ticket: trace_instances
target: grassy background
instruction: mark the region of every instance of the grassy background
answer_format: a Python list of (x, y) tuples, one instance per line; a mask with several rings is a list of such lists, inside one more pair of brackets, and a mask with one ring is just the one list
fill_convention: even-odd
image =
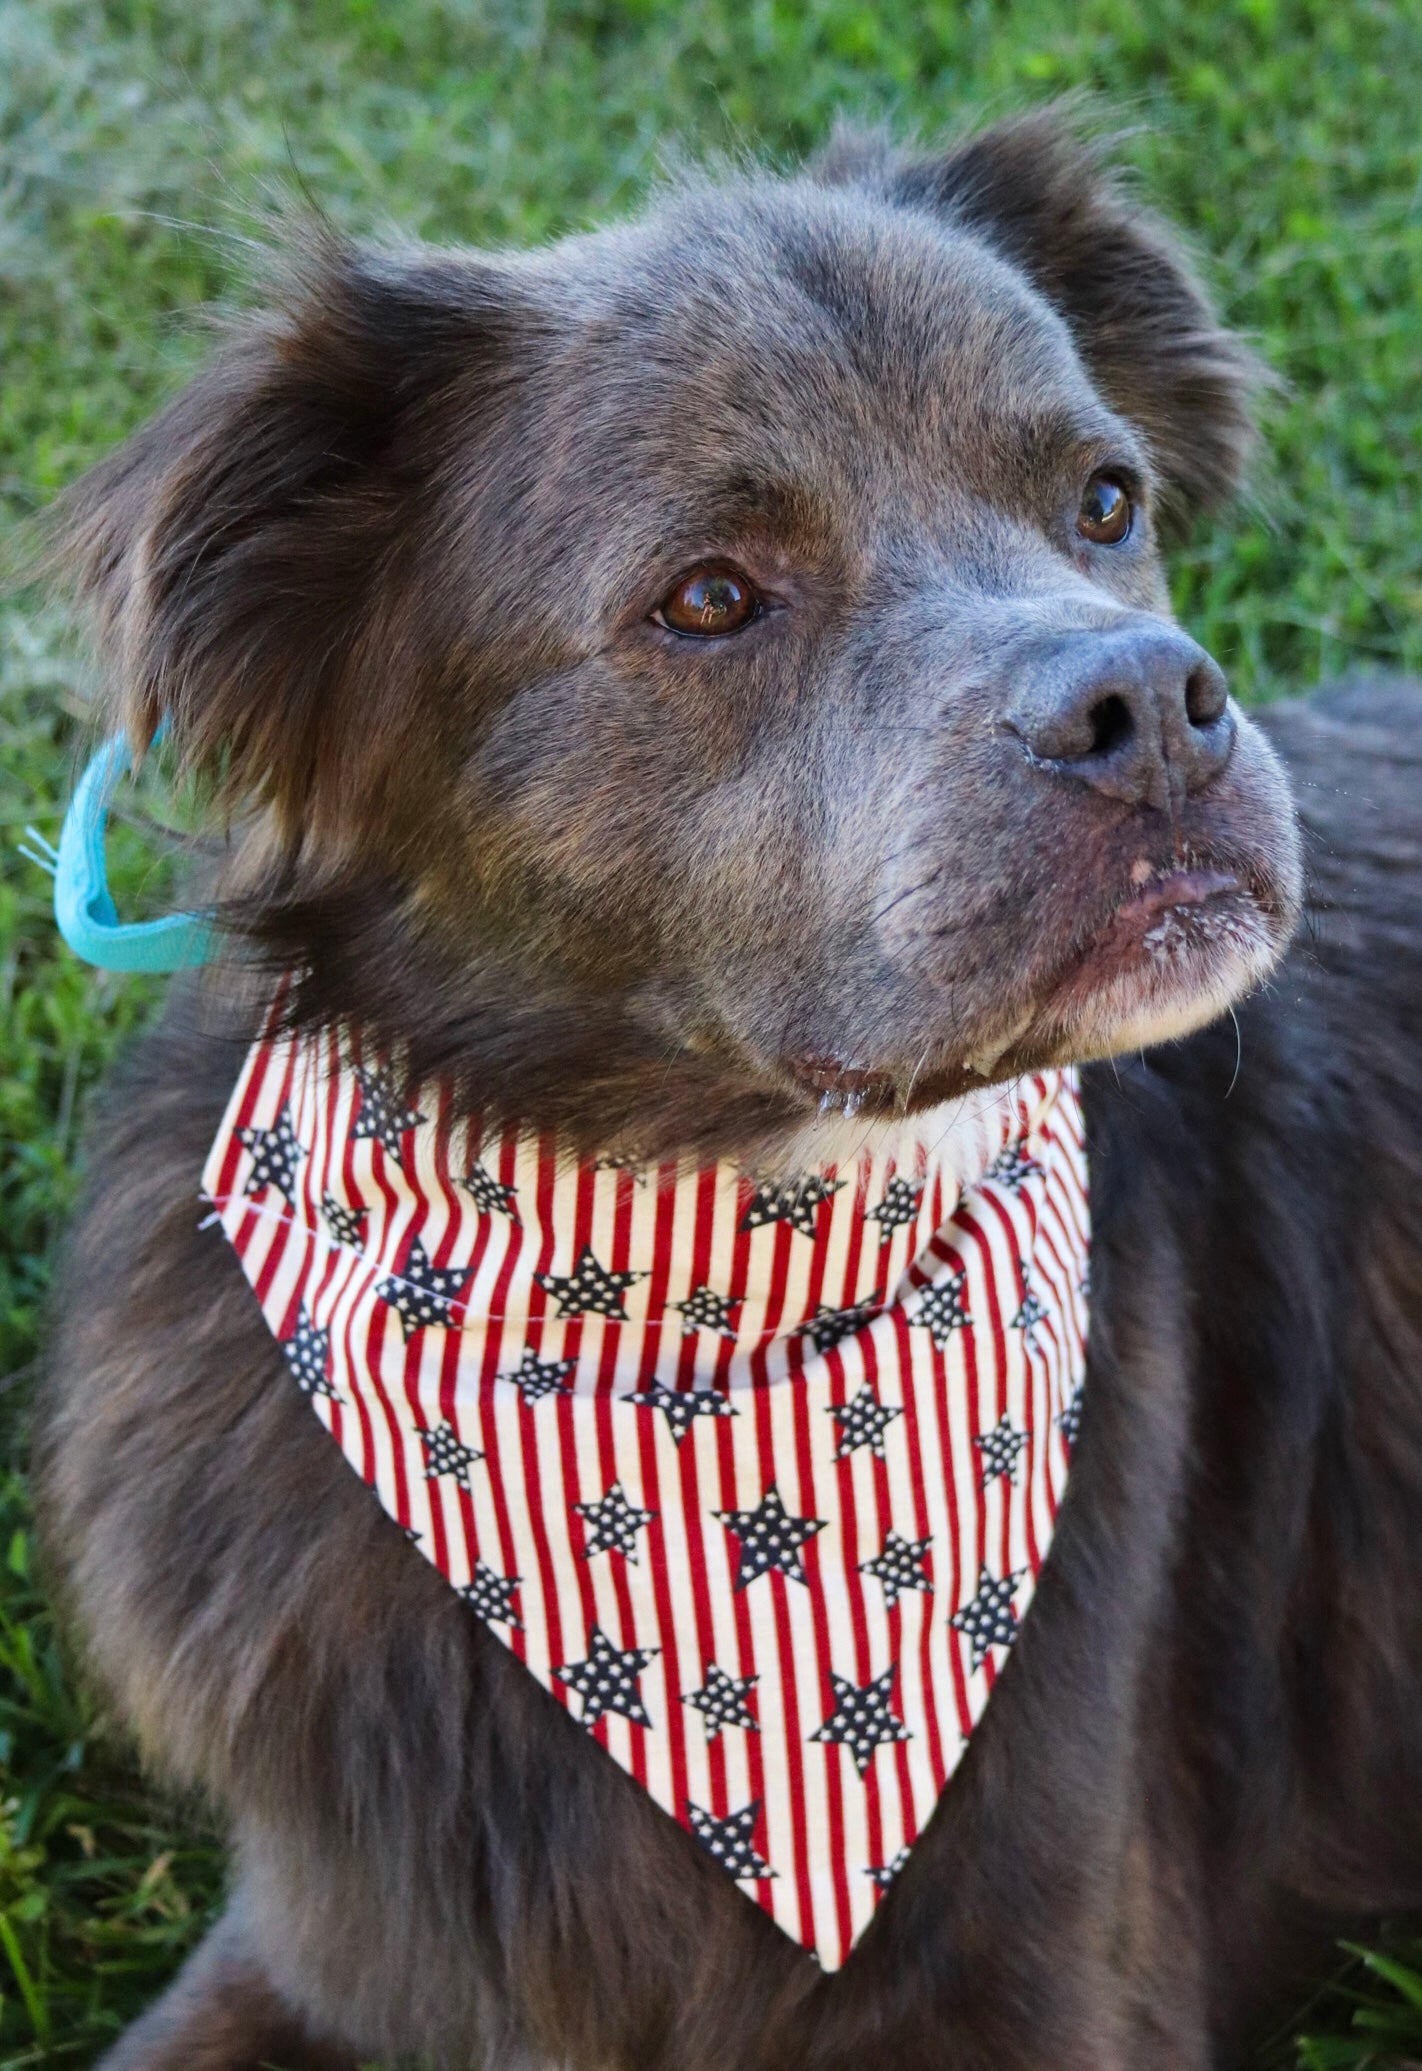
[[(1254, 335), (1288, 386), (1273, 406), (1255, 503), (1198, 539), (1175, 567), (1181, 612), (1252, 699), (1307, 685), (1351, 663), (1422, 665), (1422, 123), (1422, 10), (1414, 0), (1151, 0), (808, 0), (623, 0), (80, 0), (0, 0), (0, 528), (10, 533), (174, 388), (201, 348), (188, 314), (233, 285), (251, 204), (297, 175), (340, 222), (361, 230), (394, 223), (434, 238), (521, 241), (549, 236), (635, 202), (669, 146), (802, 151), (845, 109), (927, 130), (1074, 87), (1106, 94), (1135, 128), (1126, 155), (1207, 254), (1228, 315)], [(56, 947), (41, 877), (12, 848), (27, 819), (54, 836), (82, 724), (84, 670), (43, 602), (22, 592), (0, 607), (0, 1767), (0, 2067), (86, 2062), (171, 1969), (212, 1903), (221, 1871), (200, 1823), (152, 1806), (76, 1696), (33, 1579), (23, 1481), (25, 1410), (51, 1243), (72, 1194), (76, 1130), (95, 1074), (152, 1003), (148, 985), (87, 972)], [(1422, 2059), (1422, 1982), (1380, 1957), (1307, 2013), (1312, 2042), (1281, 2038), (1273, 2062), (1357, 2067)], [(130, 828), (117, 871), (128, 899), (154, 895), (153, 866)]]

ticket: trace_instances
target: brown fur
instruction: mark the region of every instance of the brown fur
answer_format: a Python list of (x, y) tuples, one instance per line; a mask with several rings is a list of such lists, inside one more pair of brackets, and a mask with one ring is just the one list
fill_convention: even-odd
[[(63, 537), (98, 610), (117, 707), (140, 740), (167, 717), (182, 756), (219, 782), (239, 833), (220, 888), (235, 938), (298, 978), (294, 1019), (357, 1019), (484, 1107), (597, 1145), (766, 1156), (814, 1112), (798, 1058), (870, 1059), (900, 1108), (943, 1101), (980, 1079), (1116, 1047), (1124, 1009), (1093, 980), (1131, 864), (1227, 866), (1249, 887), (1248, 915), (1192, 938), (1189, 984), (1151, 1008), (1195, 1022), (1279, 951), (1297, 913), (1298, 849), (1282, 776), (1260, 730), (1232, 714), (1219, 770), (1136, 798), (1023, 751), (1041, 702), (1064, 710), (1108, 648), (1195, 682), (1210, 665), (1169, 623), (1154, 533), (1229, 493), (1244, 455), (1250, 372), (1161, 229), (1123, 201), (1095, 156), (1046, 114), (921, 161), (844, 141), (818, 171), (681, 189), (642, 222), (522, 258), (324, 247), (180, 399), (70, 496)], [(126, 2067), (416, 2055), (438, 2066), (1035, 2068), (1227, 2065), (1324, 1931), (1370, 1909), (1422, 1903), (1418, 1773), (1422, 1630), (1406, 1578), (1422, 1470), (1417, 1013), (1422, 947), (1400, 873), (1417, 866), (1418, 700), (1398, 690), (1273, 723), (1305, 784), (1351, 760), (1372, 815), (1319, 797), (1313, 863), (1333, 917), (1244, 1015), (1238, 1084), (1228, 1027), (1093, 1078), (1089, 1097), (1096, 1224), (1088, 1419), (1050, 1561), (1008, 1672), (930, 1826), (845, 1970), (826, 1978), (612, 1765), (402, 1539), (300, 1400), (220, 1233), (196, 1228), (196, 1180), (253, 1021), (249, 964), (179, 987), (94, 1136), (41, 1423), (39, 1485), (61, 1585), (94, 1670), (157, 1773), (204, 1789), (231, 1824), (236, 1896), (215, 1944), (113, 2061)], [(713, 550), (743, 564), (782, 605), (735, 642), (678, 643), (646, 617), (680, 569)], [(1084, 557), (1061, 519), (1081, 469), (1110, 462), (1154, 513), (1128, 552)]]

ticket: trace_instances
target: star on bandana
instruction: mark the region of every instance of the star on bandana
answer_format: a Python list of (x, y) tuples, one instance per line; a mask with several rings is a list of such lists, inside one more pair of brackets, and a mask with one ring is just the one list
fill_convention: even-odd
[(619, 1481), (615, 1481), (600, 1500), (576, 1503), (571, 1507), (587, 1523), (588, 1531), (582, 1557), (587, 1559), (600, 1552), (617, 1550), (635, 1565), (637, 1561), (637, 1535), (658, 1513), (639, 1509), (629, 1503)]
[(517, 1195), (514, 1186), (501, 1184), (481, 1163), (475, 1160), (468, 1174), (458, 1181), (470, 1194), (479, 1213), (483, 1215), (502, 1214), (515, 1224), (521, 1222), (517, 1210)]
[(1017, 1141), (1006, 1146), (999, 1154), (987, 1171), (985, 1179), (998, 1181), (1015, 1193), (1020, 1193), (1030, 1179), (1043, 1176), (1045, 1167), (1026, 1150), (1023, 1142)]
[(283, 1353), (302, 1393), (308, 1397), (321, 1396), (335, 1401), (341, 1398), (331, 1379), (331, 1337), (329, 1329), (315, 1327), (305, 1305), (298, 1306), (296, 1325), (291, 1335), (280, 1341)]
[(879, 1402), (872, 1388), (865, 1383), (850, 1403), (829, 1406), (829, 1413), (840, 1427), (838, 1444), (834, 1455), (835, 1459), (843, 1459), (860, 1447), (868, 1445), (876, 1458), (885, 1458), (883, 1436), (886, 1427), (902, 1412), (902, 1405), (887, 1405)]
[(826, 1354), (846, 1338), (856, 1333), (867, 1324), (882, 1303), (882, 1290), (877, 1288), (860, 1303), (838, 1308), (820, 1304), (811, 1319), (797, 1327), (798, 1334), (810, 1336), (817, 1354)]
[(776, 1222), (788, 1222), (799, 1232), (813, 1238), (816, 1233), (816, 1210), (845, 1184), (840, 1180), (826, 1181), (822, 1175), (812, 1174), (787, 1183), (761, 1186), (755, 1192), (738, 1226), (744, 1232)]
[(576, 1360), (571, 1358), (541, 1361), (531, 1346), (525, 1345), (519, 1366), (512, 1372), (495, 1376), (498, 1380), (516, 1383), (526, 1403), (532, 1403), (551, 1393), (566, 1392), (567, 1379), (575, 1370)]
[(887, 1890), (902, 1870), (909, 1858), (910, 1848), (905, 1846), (899, 1849), (889, 1863), (882, 1865), (866, 1866), (864, 1872), (880, 1890)]
[(761, 1800), (754, 1800), (738, 1812), (720, 1820), (688, 1800), (687, 1809), (693, 1833), (727, 1873), (736, 1881), (768, 1878), (777, 1875), (755, 1850), (753, 1835), (761, 1810)]
[(360, 1095), (360, 1103), (350, 1132), (352, 1140), (373, 1139), (380, 1142), (389, 1156), (398, 1163), (401, 1157), (403, 1136), (426, 1119), (421, 1112), (406, 1106), (397, 1086), (387, 1074), (358, 1065), (353, 1068)]
[(1084, 1387), (1079, 1383), (1055, 1421), (1069, 1450), (1074, 1448), (1079, 1440), (1081, 1421), (1084, 1404)]
[(682, 1314), (681, 1333), (683, 1337), (693, 1336), (698, 1329), (706, 1329), (733, 1341), (737, 1333), (731, 1312), (741, 1306), (744, 1297), (720, 1295), (707, 1286), (702, 1285), (695, 1288), (685, 1300), (668, 1305)]
[(617, 1649), (596, 1624), (590, 1634), (590, 1653), (583, 1661), (554, 1668), (553, 1675), (582, 1698), (581, 1722), (590, 1728), (608, 1711), (615, 1712), (644, 1727), (652, 1725), (638, 1692), (638, 1679), (659, 1649)]
[(974, 1437), (972, 1443), (982, 1456), (983, 1469), (982, 1486), (986, 1487), (994, 1478), (1001, 1477), (1015, 1486), (1016, 1466), (1021, 1453), (1028, 1443), (1027, 1433), (1013, 1426), (1005, 1412), (995, 1427)]
[(847, 1746), (862, 1778), (879, 1746), (911, 1738), (910, 1729), (890, 1710), (889, 1697), (898, 1666), (893, 1665), (863, 1687), (831, 1670), (830, 1679), (836, 1701), (834, 1713), (808, 1737), (813, 1741), (839, 1743)]
[(734, 1587), (738, 1593), (761, 1574), (772, 1569), (802, 1583), (807, 1583), (800, 1555), (800, 1547), (822, 1529), (825, 1521), (791, 1516), (786, 1510), (777, 1488), (772, 1484), (753, 1511), (720, 1511), (711, 1513), (740, 1541), (738, 1569)]
[(1033, 1334), (1037, 1325), (1046, 1319), (1048, 1312), (1037, 1296), (1031, 1282), (1030, 1269), (1027, 1261), (1019, 1258), (1018, 1265), (1022, 1283), (1023, 1292), (1021, 1305), (1011, 1321), (1011, 1327), (1022, 1331), (1025, 1344), (1034, 1343)]
[(608, 1171), (628, 1174), (638, 1186), (646, 1185), (646, 1173), (644, 1167), (628, 1156), (617, 1154), (606, 1154), (594, 1159), (592, 1170), (597, 1171)]
[(344, 1246), (359, 1248), (364, 1242), (369, 1210), (364, 1207), (348, 1207), (327, 1191), (323, 1196), (321, 1206), (322, 1215), (334, 1239)]
[(236, 1132), (239, 1141), (251, 1154), (253, 1165), (243, 1189), (245, 1195), (252, 1196), (264, 1186), (276, 1187), (295, 1206), (295, 1171), (305, 1151), (294, 1130), (289, 1103), (283, 1102), (273, 1128), (239, 1127)]
[(465, 1285), (472, 1275), (472, 1268), (437, 1268), (432, 1265), (418, 1234), (413, 1236), (402, 1272), (377, 1282), (376, 1295), (399, 1313), (405, 1342), (423, 1327), (458, 1327), (453, 1321)]
[(463, 1443), (451, 1423), (443, 1421), (432, 1430), (421, 1430), (419, 1434), (426, 1461), (424, 1479), (434, 1481), (445, 1475), (451, 1476), (466, 1490), (470, 1489), (469, 1468), (484, 1457), (482, 1452)]
[(560, 1318), (593, 1312), (618, 1320), (628, 1321), (622, 1295), (645, 1273), (637, 1271), (611, 1272), (600, 1265), (590, 1248), (584, 1246), (571, 1275), (561, 1276), (540, 1272), (533, 1274), (535, 1283), (558, 1302)]
[(859, 1572), (872, 1575), (882, 1583), (888, 1607), (896, 1605), (899, 1595), (906, 1590), (931, 1591), (933, 1585), (924, 1567), (924, 1557), (931, 1544), (931, 1537), (909, 1543), (892, 1527), (887, 1533), (881, 1554), (859, 1564)]
[(661, 1410), (665, 1415), (678, 1449), (696, 1418), (704, 1416), (728, 1417), (739, 1414), (728, 1397), (715, 1388), (681, 1390), (656, 1382), (651, 1388), (630, 1394), (623, 1399), (636, 1406)]
[(924, 1190), (923, 1182), (913, 1184), (897, 1175), (888, 1181), (883, 1200), (866, 1212), (865, 1219), (879, 1222), (882, 1237), (886, 1237), (894, 1228), (912, 1223), (916, 1217)]
[(967, 1327), (973, 1322), (966, 1303), (966, 1274), (958, 1271), (945, 1281), (922, 1288), (917, 1294), (917, 1309), (909, 1318), (910, 1323), (927, 1327), (936, 1347), (946, 1349), (955, 1330)]
[(992, 1646), (1012, 1646), (1018, 1631), (1018, 1623), (1011, 1599), (1025, 1569), (1020, 1569), (995, 1579), (984, 1565), (980, 1570), (977, 1590), (973, 1598), (951, 1617), (950, 1624), (971, 1639), (971, 1666), (975, 1670), (981, 1666)]
[(518, 1576), (501, 1577), (480, 1560), (476, 1562), (473, 1577), (469, 1583), (458, 1588), (457, 1593), (479, 1617), (487, 1622), (503, 1622), (522, 1630), (522, 1622), (514, 1608), (513, 1598), (522, 1578)]
[(724, 1727), (733, 1726), (759, 1732), (759, 1725), (745, 1701), (759, 1680), (757, 1674), (735, 1679), (713, 1662), (707, 1666), (705, 1684), (701, 1689), (684, 1697), (683, 1702), (703, 1715), (707, 1741), (716, 1738)]

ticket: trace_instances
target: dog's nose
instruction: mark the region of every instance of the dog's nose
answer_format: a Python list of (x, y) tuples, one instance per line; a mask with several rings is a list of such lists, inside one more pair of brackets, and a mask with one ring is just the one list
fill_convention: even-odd
[(1111, 628), (1073, 629), (1014, 657), (1014, 696), (1004, 719), (1034, 760), (1113, 798), (1169, 811), (1219, 777), (1229, 759), (1236, 734), (1223, 674), (1211, 657), (1179, 628), (1156, 619), (1132, 619)]

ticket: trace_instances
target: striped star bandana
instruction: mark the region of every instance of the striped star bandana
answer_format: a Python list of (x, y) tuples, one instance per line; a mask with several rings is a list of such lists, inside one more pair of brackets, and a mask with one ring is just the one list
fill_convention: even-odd
[(311, 1409), (410, 1539), (538, 1681), (782, 1929), (833, 1969), (843, 1962), (930, 1816), (1001, 1673), (1046, 1555), (1080, 1413), (1086, 1315), (1087, 1196), (1079, 1101), (1071, 1073), (1018, 1080), (984, 1114), (971, 1182), (933, 1142), (762, 1184), (726, 1163), (699, 1170), (569, 1161), (551, 1140), (458, 1122), (438, 1085), (410, 1094), (349, 1034), (260, 1039), (250, 1051), (204, 1172), (204, 1189)]

